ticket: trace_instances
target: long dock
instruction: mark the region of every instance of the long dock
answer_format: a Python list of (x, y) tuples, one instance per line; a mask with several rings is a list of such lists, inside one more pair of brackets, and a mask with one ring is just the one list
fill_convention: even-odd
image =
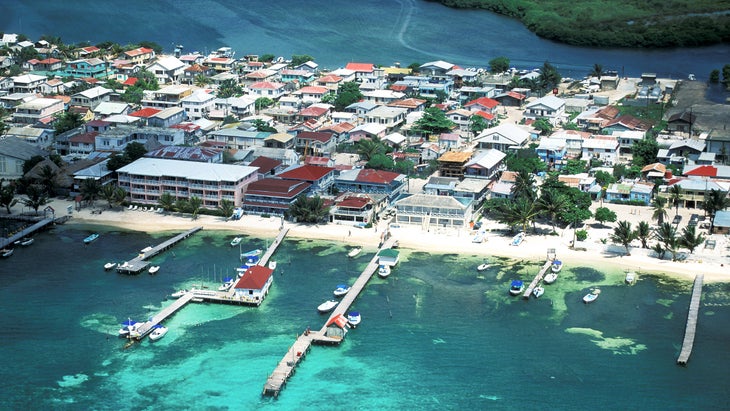
[(289, 231), (288, 227), (282, 228), (272, 244), (270, 244), (267, 250), (257, 264), (260, 265), (265, 266), (274, 253), (277, 249), (280, 244)]
[(686, 365), (688, 361), (692, 351), (695, 335), (702, 290), (704, 276), (700, 274), (695, 277), (686, 326), (683, 344), (679, 356), (677, 360), (677, 364), (682, 365)]
[(117, 266), (117, 272), (127, 274), (136, 274), (147, 268), (149, 264), (146, 260), (157, 255), (162, 252), (170, 248), (179, 242), (187, 238), (198, 231), (202, 230), (203, 227), (196, 227), (163, 242), (156, 246), (146, 248), (136, 257)]
[(535, 287), (537, 287), (539, 283), (543, 280), (543, 278), (547, 271), (551, 268), (553, 261), (548, 259), (544, 265), (529, 285), (523, 295), (523, 299), (529, 299)]
[(170, 316), (183, 307), (196, 296), (191, 292), (188, 292), (157, 314), (141, 325), (137, 330), (139, 332), (139, 336), (137, 339), (143, 338), (150, 333), (155, 326)]
[(30, 226), (23, 229), (11, 236), (7, 238), (0, 238), (0, 248), (4, 248), (18, 240), (31, 234), (50, 224), (55, 221), (53, 218), (45, 218)]
[[(333, 318), (344, 314), (364, 288), (377, 270), (379, 256), (376, 254), (352, 286), (350, 290), (342, 299), (319, 331), (310, 331), (300, 334), (274, 370), (269, 376), (263, 388), (262, 395), (270, 395), (277, 397), (289, 379), (294, 373), (296, 367), (305, 356), (313, 342), (334, 344), (339, 343), (341, 339), (326, 336), (327, 325)], [(396, 240), (392, 237), (385, 241), (380, 249), (391, 248)]]

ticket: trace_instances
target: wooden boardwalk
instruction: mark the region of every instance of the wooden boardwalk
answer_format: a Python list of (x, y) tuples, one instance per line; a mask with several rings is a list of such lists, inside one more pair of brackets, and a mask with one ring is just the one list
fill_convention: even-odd
[(523, 299), (529, 299), (535, 287), (537, 287), (542, 280), (547, 271), (551, 268), (553, 261), (549, 258), (529, 285), (523, 295)]
[(267, 250), (259, 261), (258, 265), (266, 266), (269, 260), (277, 249), (288, 232), (290, 228), (282, 228), (272, 244), (268, 248)]
[[(332, 344), (340, 342), (340, 339), (326, 336), (326, 328), (331, 319), (346, 312), (357, 297), (361, 292), (377, 270), (378, 266), (378, 257), (376, 253), (372, 260), (371, 260), (352, 286), (350, 290), (342, 299), (319, 331), (311, 331), (298, 335), (297, 339), (284, 356), (275, 369), (269, 376), (264, 386), (262, 395), (270, 395), (277, 397), (291, 375), (293, 375), (296, 367), (309, 350), (313, 342), (328, 343)], [(396, 242), (395, 238), (391, 237), (383, 243), (381, 249), (389, 248)]]
[(0, 249), (5, 248), (9, 245), (18, 240), (29, 235), (54, 222), (54, 218), (45, 218), (30, 226), (23, 229), (11, 236), (7, 238), (0, 238)]
[(144, 323), (138, 328), (139, 336), (137, 339), (143, 338), (150, 333), (155, 326), (173, 314), (192, 300), (195, 296), (192, 292), (188, 292), (154, 316)]
[(691, 298), (683, 343), (679, 356), (677, 360), (677, 364), (682, 365), (686, 365), (688, 361), (692, 351), (694, 341), (698, 315), (700, 304), (704, 276), (700, 274), (695, 277)]
[(156, 246), (146, 248), (136, 257), (117, 266), (117, 272), (128, 274), (136, 274), (147, 268), (149, 264), (146, 260), (168, 249), (183, 240), (187, 238), (198, 231), (202, 230), (203, 227), (196, 227), (163, 242)]

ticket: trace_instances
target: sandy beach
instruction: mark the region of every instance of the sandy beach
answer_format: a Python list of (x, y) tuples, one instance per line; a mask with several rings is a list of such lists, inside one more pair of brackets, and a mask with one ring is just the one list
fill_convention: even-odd
[[(607, 237), (615, 224), (609, 223), (602, 227), (590, 219), (583, 228), (589, 232), (589, 239), (576, 245), (580, 251), (570, 248), (573, 237), (573, 228), (555, 228), (559, 235), (540, 235), (529, 232), (524, 242), (518, 246), (511, 246), (511, 236), (507, 234), (506, 228), (493, 221), (484, 220), (485, 238), (484, 243), (473, 243), (474, 231), (437, 228), (425, 230), (418, 226), (396, 225), (383, 220), (375, 227), (367, 229), (344, 225), (330, 224), (313, 226), (284, 222), (290, 229), (288, 236), (296, 238), (320, 239), (341, 242), (375, 248), (379, 244), (383, 231), (389, 229), (402, 248), (439, 253), (459, 253), (471, 255), (497, 256), (541, 261), (546, 258), (548, 249), (554, 248), (558, 258), (568, 263), (592, 266), (612, 265), (621, 269), (662, 274), (690, 281), (698, 274), (704, 274), (706, 282), (730, 282), (730, 267), (728, 260), (730, 241), (726, 236), (712, 235), (717, 243), (714, 249), (706, 249), (701, 246), (682, 261), (660, 260), (650, 255), (650, 250), (639, 248), (640, 244), (636, 240), (630, 256), (623, 256), (619, 253), (624, 248), (608, 242), (604, 245), (599, 239)], [(282, 223), (281, 219), (247, 215), (236, 221), (226, 221), (219, 217), (201, 215), (195, 221), (188, 216), (174, 213), (160, 214), (150, 211), (136, 211), (120, 208), (109, 209), (99, 202), (94, 209), (86, 208), (72, 212), (72, 218), (65, 224), (103, 224), (136, 231), (162, 231), (183, 230), (196, 226), (211, 230), (224, 230), (266, 238), (275, 236)], [(609, 205), (617, 213), (620, 220), (629, 220), (634, 227), (641, 220), (650, 221), (650, 208)], [(66, 210), (73, 202), (57, 199), (50, 205), (56, 210)], [(699, 210), (679, 209), (684, 224), (689, 220), (689, 215)], [(537, 225), (538, 232), (548, 232), (549, 226)], [(669, 218), (674, 217), (674, 210), (670, 210)]]

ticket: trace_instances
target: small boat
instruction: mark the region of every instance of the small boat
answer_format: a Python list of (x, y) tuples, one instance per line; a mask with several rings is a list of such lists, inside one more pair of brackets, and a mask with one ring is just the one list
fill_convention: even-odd
[(590, 293), (585, 295), (583, 298), (584, 303), (590, 303), (596, 300), (601, 292), (600, 289), (595, 289)]
[(512, 295), (518, 295), (522, 293), (524, 289), (524, 285), (523, 281), (519, 280), (513, 280), (510, 285), (509, 292)]
[(29, 237), (25, 237), (15, 242), (16, 245), (27, 246), (33, 244), (34, 240), (33, 238)]
[(361, 316), (359, 312), (353, 311), (348, 313), (347, 318), (348, 321), (353, 328), (357, 326), (361, 321)]
[(345, 284), (339, 284), (334, 291), (334, 296), (337, 297), (343, 296), (349, 292), (351, 288), (351, 287)]
[(357, 256), (362, 250), (362, 249), (358, 247), (353, 249), (348, 253), (348, 257), (353, 258)]
[(628, 284), (632, 284), (634, 283), (636, 279), (636, 275), (634, 272), (628, 271), (627, 273), (626, 271), (625, 282)]
[(4, 258), (10, 257), (13, 254), (14, 250), (15, 249), (3, 249), (1, 250), (0, 251), (0, 256), (2, 256)]
[(83, 242), (86, 244), (88, 244), (92, 242), (98, 238), (99, 236), (99, 234), (98, 233), (94, 233), (84, 238)]
[(159, 271), (160, 267), (161, 266), (153, 266), (148, 269), (149, 274), (155, 274)]
[(338, 302), (337, 300), (329, 300), (319, 305), (317, 308), (320, 313), (326, 313), (332, 310), (337, 306)]
[(175, 298), (179, 298), (185, 295), (188, 291), (189, 290), (180, 290), (171, 294), (171, 297)]
[(551, 269), (553, 273), (557, 273), (561, 270), (563, 265), (561, 260), (554, 260), (551, 266)]
[(277, 266), (277, 262), (276, 261), (272, 261), (268, 263), (268, 268), (272, 270), (275, 270)]
[(525, 236), (524, 232), (521, 232), (519, 233), (513, 237), (511, 244), (512, 246), (516, 246), (520, 245), (522, 241), (523, 241)]
[(549, 284), (551, 284), (555, 282), (557, 278), (558, 277), (556, 273), (549, 273), (545, 275), (543, 279), (544, 283)]
[(240, 244), (242, 240), (242, 238), (240, 237), (235, 237), (230, 243), (231, 246), (234, 247)]
[(224, 283), (217, 289), (220, 291), (225, 291), (229, 289), (235, 282), (236, 281), (232, 278), (228, 277), (224, 279)]
[(242, 259), (251, 257), (255, 257), (259, 256), (262, 252), (262, 250), (260, 249), (255, 249), (241, 254), (241, 257)]
[(117, 266), (117, 263), (111, 262), (109, 262), (104, 265), (104, 269), (107, 270), (107, 271), (112, 269)]
[(544, 292), (544, 288), (539, 286), (534, 288), (532, 294), (536, 297), (534, 298), (539, 298)]
[(378, 274), (381, 278), (385, 278), (389, 276), (391, 272), (391, 270), (390, 266), (386, 265), (380, 265), (378, 269)]
[(128, 320), (122, 323), (122, 328), (119, 329), (118, 334), (120, 336), (125, 337), (130, 336), (131, 331), (136, 331), (137, 327), (139, 327), (139, 323), (133, 320), (129, 319)]
[(155, 341), (160, 339), (166, 334), (168, 330), (167, 328), (159, 324), (154, 326), (153, 331), (151, 332), (149, 336), (150, 340)]
[(479, 265), (477, 268), (478, 271), (483, 271), (487, 270), (490, 266), (491, 265), (487, 262), (483, 262), (485, 263)]

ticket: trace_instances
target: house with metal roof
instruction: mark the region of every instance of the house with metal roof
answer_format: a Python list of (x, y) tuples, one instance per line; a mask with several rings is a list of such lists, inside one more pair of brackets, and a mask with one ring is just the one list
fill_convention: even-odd
[(682, 206), (688, 208), (702, 208), (706, 197), (713, 189), (727, 194), (730, 190), (730, 181), (726, 181), (707, 177), (697, 176), (691, 176), (689, 177), (670, 180), (667, 185), (660, 186), (657, 195), (668, 199), (671, 197), (670, 190), (672, 186), (677, 185), (681, 188), (681, 194), (680, 198), (682, 202)]
[(472, 220), (473, 212), (473, 200), (465, 198), (460, 198), (448, 196), (440, 196), (421, 194), (416, 194), (397, 200), (394, 204), (396, 211), (396, 223), (402, 224), (417, 225), (426, 231), (435, 230), (441, 228), (462, 228), (468, 226), (468, 222)]
[(101, 151), (123, 151), (129, 143), (136, 142), (145, 145), (149, 142), (162, 145), (180, 145), (184, 144), (184, 132), (178, 129), (151, 127), (138, 127), (127, 125), (119, 125), (98, 134), (95, 138), (95, 149)]
[(184, 78), (184, 71), (187, 65), (174, 56), (164, 56), (151, 63), (147, 68), (147, 70), (154, 74), (159, 84), (178, 83)]
[(475, 140), (478, 149), (495, 149), (505, 153), (525, 147), (530, 138), (530, 132), (526, 129), (518, 125), (507, 123), (503, 123), (497, 126), (485, 129), (479, 134)]
[(564, 100), (552, 95), (548, 95), (527, 104), (523, 116), (526, 119), (530, 119), (534, 120), (541, 119), (545, 119), (550, 122), (553, 126), (557, 126), (565, 121), (567, 117), (565, 111), (566, 104)]
[(231, 127), (209, 132), (205, 137), (207, 141), (212, 141), (224, 143), (228, 149), (244, 149), (252, 147), (263, 147), (265, 139), (273, 133), (267, 132), (249, 131)]
[(206, 117), (214, 107), (214, 103), (216, 99), (214, 95), (203, 90), (197, 90), (192, 94), (182, 99), (181, 102), (182, 107), (185, 111), (187, 119), (193, 121), (197, 119)]
[(262, 265), (253, 265), (247, 269), (238, 281), (233, 286), (234, 299), (242, 299), (247, 300), (256, 305), (260, 305), (266, 297), (274, 278), (272, 269)]
[(0, 140), (0, 178), (8, 180), (18, 179), (23, 176), (23, 164), (28, 160), (34, 156), (41, 156), (45, 157), (49, 154), (34, 144), (31, 144), (18, 138), (10, 136)]
[(335, 198), (333, 206), (330, 209), (330, 222), (339, 223), (366, 223), (373, 222), (377, 203), (370, 195), (353, 193), (348, 192)]
[(53, 98), (37, 98), (32, 100), (22, 103), (16, 107), (12, 115), (12, 122), (19, 125), (32, 125), (53, 120), (54, 116), (64, 111), (64, 104), (62, 100)]
[(505, 168), (504, 163), (504, 159), (507, 155), (502, 152), (494, 149), (488, 149), (486, 150), (477, 152), (465, 165), (465, 169), (464, 176), (467, 177), (481, 179), (493, 179), (497, 172)]
[(79, 92), (71, 96), (71, 105), (87, 107), (93, 109), (102, 102), (109, 101), (113, 92), (106, 88), (99, 86)]
[(722, 234), (726, 235), (730, 234), (730, 210), (720, 210), (715, 212), (715, 216), (713, 222), (713, 234)]
[(163, 146), (145, 154), (144, 157), (170, 159), (199, 162), (222, 164), (223, 162), (223, 150), (219, 149), (196, 146)]

